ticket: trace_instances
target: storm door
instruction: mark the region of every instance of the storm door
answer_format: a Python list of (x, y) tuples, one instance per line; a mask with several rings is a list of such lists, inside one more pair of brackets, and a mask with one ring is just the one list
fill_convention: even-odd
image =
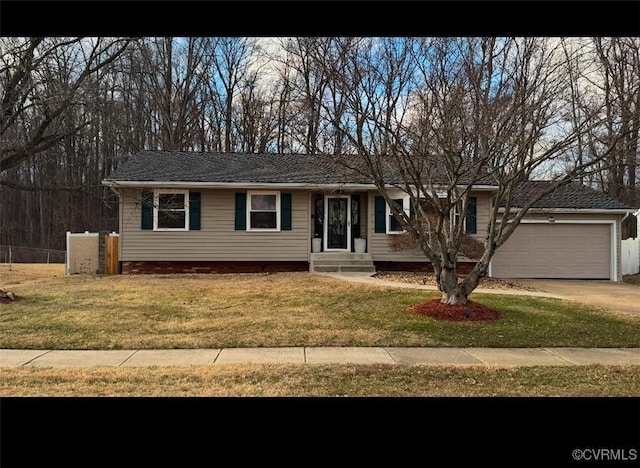
[(350, 196), (328, 195), (325, 198), (325, 230), (324, 234), (325, 250), (350, 250), (351, 246), (351, 227)]

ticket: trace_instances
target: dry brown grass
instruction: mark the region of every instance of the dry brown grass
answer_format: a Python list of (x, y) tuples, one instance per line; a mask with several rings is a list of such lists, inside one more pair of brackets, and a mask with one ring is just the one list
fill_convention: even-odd
[(24, 299), (18, 302), (0, 305), (0, 347), (35, 349), (143, 349), (304, 346), (444, 346), (535, 347), (542, 346), (640, 347), (639, 320), (621, 318), (570, 302), (541, 298), (474, 294), (473, 300), (501, 311), (502, 319), (491, 324), (469, 323), (447, 324), (407, 312), (410, 306), (437, 297), (438, 292), (357, 284), (320, 275), (301, 273), (230, 275), (64, 275), (62, 265), (17, 265), (14, 270), (0, 272), (0, 289), (10, 289)]
[[(5, 307), (3, 321), (6, 327), (1, 347), (56, 348), (104, 348), (121, 349), (259, 346), (318, 345), (337, 343), (347, 344), (372, 337), (375, 345), (376, 338), (360, 325), (349, 322), (349, 317), (353, 310), (367, 308), (366, 304), (352, 304), (352, 294), (363, 290), (362, 286), (342, 282), (331, 278), (305, 273), (230, 275), (192, 275), (98, 276), (94, 275), (50, 276), (37, 268), (24, 268), (0, 277), (0, 284), (14, 284), (11, 289), (24, 300)], [(371, 294), (384, 295), (383, 290), (372, 288)], [(387, 295), (392, 299), (396, 292)]]
[(10, 290), (17, 285), (23, 285), (44, 280), (46, 281), (53, 278), (65, 276), (65, 268), (64, 264), (32, 264), (14, 263), (10, 264), (4, 263), (0, 263), (0, 289)]
[(640, 396), (640, 366), (623, 366), (528, 367), (512, 368), (448, 366), (351, 365), (232, 365), (177, 367), (60, 369), (56, 368), (19, 368), (3, 369), (0, 381), (0, 396), (115, 396), (138, 397), (165, 396), (171, 397), (234, 396), (274, 397), (371, 396), (387, 397), (448, 396)]

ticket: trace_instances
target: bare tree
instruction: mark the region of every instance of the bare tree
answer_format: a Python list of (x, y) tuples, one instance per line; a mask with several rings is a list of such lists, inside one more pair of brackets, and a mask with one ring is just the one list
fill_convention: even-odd
[(118, 111), (109, 107), (106, 100), (114, 100), (114, 74), (131, 42), (127, 39), (85, 38), (3, 38), (0, 42), (1, 50), (0, 82), (2, 95), (0, 196), (2, 208), (0, 219), (0, 243), (57, 248), (63, 248), (65, 230), (73, 228), (92, 229), (101, 225), (115, 228), (117, 205), (108, 205), (109, 195), (99, 181), (116, 165), (116, 135), (130, 133), (117, 131), (111, 126)]
[(321, 105), (327, 86), (326, 69), (318, 65), (318, 58), (326, 59), (330, 49), (331, 39), (318, 37), (297, 37), (281, 39), (282, 50), (286, 53), (287, 64), (294, 73), (291, 82), (293, 86), (291, 98), (299, 110), (297, 122), (298, 127), (294, 132), (299, 136), (301, 146), (307, 154), (312, 154), (318, 151), (319, 147), (318, 141), (320, 132), (321, 114)]
[[(607, 193), (633, 206), (640, 206), (640, 191), (637, 186), (637, 181), (640, 176), (638, 162), (640, 158), (640, 37), (615, 37), (613, 38), (593, 38), (594, 54), (592, 58), (598, 67), (589, 83), (598, 91), (586, 96), (604, 106), (603, 112), (604, 118), (602, 124), (593, 129), (588, 136), (589, 147), (591, 155), (597, 155), (609, 148), (608, 156), (603, 163), (606, 167), (599, 177), (601, 189)], [(635, 221), (623, 224), (623, 238), (637, 234)]]
[(201, 115), (201, 104), (198, 99), (203, 77), (201, 73), (206, 66), (205, 58), (208, 42), (197, 38), (180, 38), (167, 37), (159, 39), (150, 39), (141, 49), (150, 83), (150, 92), (157, 116), (161, 148), (169, 150), (184, 150), (195, 145), (197, 138), (199, 119)]
[[(497, 249), (506, 242), (533, 204), (559, 187), (601, 169), (598, 163), (606, 158), (608, 151), (559, 171), (556, 165), (598, 121), (598, 109), (583, 111), (575, 125), (567, 126), (565, 119), (568, 81), (563, 68), (564, 62), (559, 43), (545, 38), (433, 38), (425, 39), (379, 38), (360, 42), (357, 48), (343, 51), (348, 63), (339, 74), (331, 60), (324, 63), (338, 92), (346, 97), (346, 118), (332, 120), (343, 131), (356, 154), (339, 159), (345, 164), (372, 180), (402, 227), (433, 265), (443, 302), (450, 304), (466, 303), (469, 295), (477, 286)], [(484, 241), (473, 268), (462, 280), (458, 280), (457, 264), (465, 238), (464, 225), (471, 190), (478, 185), (494, 185), (488, 220)], [(549, 182), (521, 206), (513, 206), (519, 184), (542, 171), (551, 177)], [(411, 210), (405, 210), (394, 202), (393, 190), (401, 190), (410, 200)]]
[(276, 142), (276, 152), (280, 153), (291, 152), (293, 145), (293, 133), (291, 124), (295, 118), (295, 113), (292, 102), (293, 80), (292, 76), (294, 73), (291, 63), (290, 55), (286, 54), (284, 59), (281, 63), (278, 72), (279, 73), (277, 85), (274, 89), (274, 93), (277, 97), (278, 102), (277, 113)]
[[(36, 37), (27, 39), (15, 38), (6, 38), (1, 41), (0, 66), (0, 83), (1, 87), (0, 112), (2, 119), (0, 123), (0, 173), (51, 147), (68, 135), (81, 129), (88, 122), (79, 122), (71, 129), (60, 124), (60, 116), (73, 104), (79, 89), (87, 79), (112, 63), (125, 51), (130, 43), (130, 39), (84, 38), (49, 38)], [(71, 65), (60, 69), (61, 60)], [(50, 81), (55, 74), (56, 80)]]
[(240, 104), (239, 115), (237, 119), (238, 135), (240, 149), (244, 152), (265, 152), (274, 139), (277, 126), (277, 103), (267, 95), (267, 91), (259, 85), (259, 71), (255, 71), (248, 74), (244, 81), (240, 91)]
[(211, 95), (216, 95), (222, 104), (221, 110), (223, 118), (224, 134), (224, 152), (231, 152), (234, 148), (233, 130), (234, 126), (234, 104), (238, 97), (239, 87), (250, 70), (254, 56), (253, 54), (256, 47), (255, 40), (250, 38), (234, 37), (214, 38), (209, 46), (210, 61), (208, 62), (214, 71), (209, 75), (211, 80), (209, 83)]

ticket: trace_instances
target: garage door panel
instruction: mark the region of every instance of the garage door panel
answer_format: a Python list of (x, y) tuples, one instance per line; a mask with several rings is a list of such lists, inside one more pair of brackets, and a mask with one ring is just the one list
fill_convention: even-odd
[(549, 240), (544, 237), (528, 236), (526, 236), (525, 242), (523, 245), (526, 247), (534, 246), (539, 247), (545, 247), (548, 241)]
[(609, 279), (611, 268), (611, 229), (609, 224), (558, 224), (521, 224), (505, 244), (498, 249), (492, 263), (492, 273), (493, 277), (516, 278), (565, 278), (588, 279)]

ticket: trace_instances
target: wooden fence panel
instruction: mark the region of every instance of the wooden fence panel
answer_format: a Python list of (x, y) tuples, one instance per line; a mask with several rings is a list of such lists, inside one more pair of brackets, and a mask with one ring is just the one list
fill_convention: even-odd
[(119, 236), (105, 236), (105, 274), (118, 274), (119, 246)]

